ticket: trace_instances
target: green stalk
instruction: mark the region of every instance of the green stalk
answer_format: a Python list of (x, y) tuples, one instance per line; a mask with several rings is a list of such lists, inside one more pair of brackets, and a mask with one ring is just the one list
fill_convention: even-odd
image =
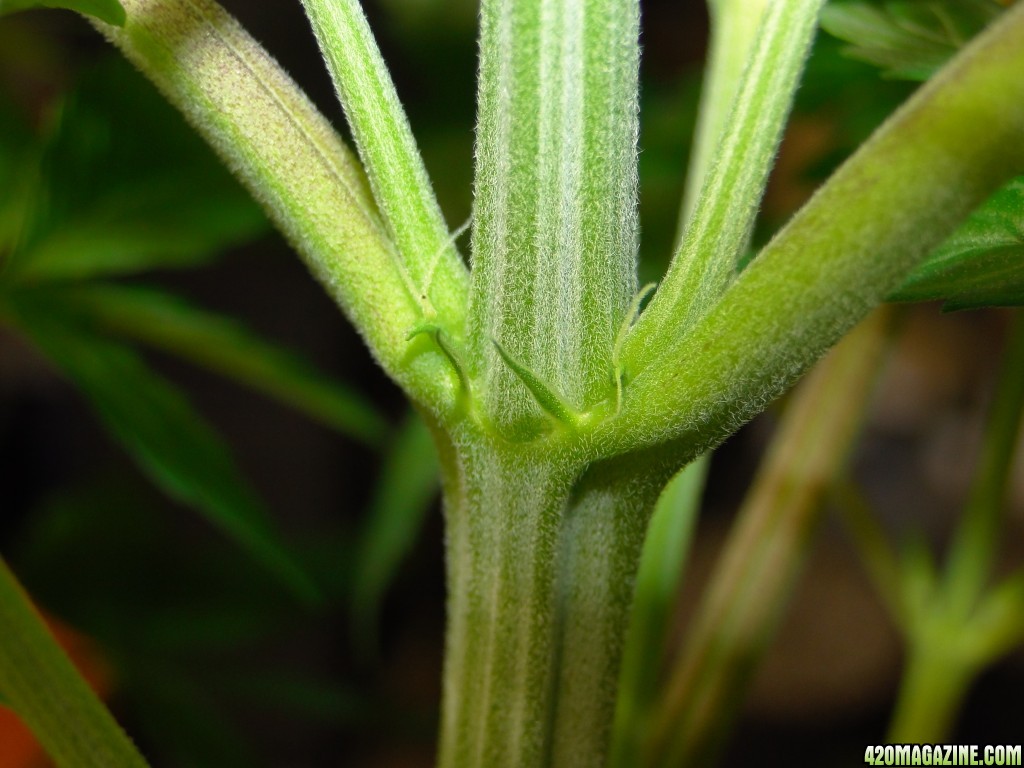
[(830, 479), (844, 461), (857, 430), (886, 340), (887, 312), (878, 311), (850, 335), (811, 374), (787, 410), (768, 457), (741, 508), (737, 522), (702, 603), (684, 651), (673, 670), (655, 714), (647, 755), (654, 766), (705, 765), (736, 710), (751, 669), (777, 623), (805, 556), (806, 544), (820, 516), (821, 501)]
[(616, 335), (636, 291), (635, 258), (637, 246), (636, 169), (639, 7), (636, 0), (485, 0), (481, 7), (481, 53), (474, 211), (470, 367), (482, 381), (479, 390), (488, 417), (504, 434), (525, 440), (543, 433), (547, 422), (535, 397), (498, 351), (503, 350), (579, 413), (614, 397), (616, 389), (613, 356)]
[[(96, 25), (164, 94), (216, 150), (258, 200), (362, 335), (383, 367), (416, 399), (443, 413), (455, 407), (458, 394), (458, 378), (441, 351), (428, 344), (409, 343), (407, 334), (423, 320), (419, 286), (381, 218), (361, 167), (327, 121), (275, 61), (213, 0), (124, 0), (127, 18), (123, 27)], [(445, 267), (443, 273), (456, 280), (456, 273)]]
[(946, 589), (952, 606), (965, 616), (973, 608), (984, 589), (997, 553), (998, 538), (1007, 486), (1024, 409), (1024, 318), (1015, 311), (1008, 344), (1003, 356), (1003, 369), (999, 377), (970, 497), (953, 542), (946, 571)]
[[(700, 193), (677, 250), (657, 292), (632, 329), (623, 348), (622, 359), (628, 377), (636, 375), (665, 351), (665, 340), (680, 337), (715, 304), (735, 275), (737, 258), (748, 241), (765, 184), (814, 35), (817, 17), (824, 0), (790, 0), (767, 5), (755, 39), (747, 55), (747, 63), (730, 106), (726, 129), (717, 135), (714, 156), (706, 170), (698, 165), (694, 176), (703, 175)], [(721, 89), (728, 92), (730, 84), (722, 83)], [(707, 162), (708, 156), (696, 158), (697, 162)], [(736, 45), (748, 43), (742, 37)]]
[(1015, 317), (990, 413), (974, 484), (964, 515), (957, 530), (943, 579), (935, 579), (923, 599), (907, 607), (905, 627), (908, 649), (900, 692), (888, 739), (892, 742), (937, 742), (946, 739), (972, 680), (982, 669), (1019, 640), (1021, 633), (1022, 583), (1019, 576), (989, 591), (988, 583), (998, 551), (1001, 514), (1024, 407), (1024, 321), (1018, 311)]
[(938, 628), (929, 636), (912, 639), (909, 647), (896, 707), (886, 740), (889, 743), (939, 743), (947, 741), (956, 717), (968, 688), (980, 667), (966, 663), (958, 644), (951, 641), (963, 627), (948, 624)]
[(647, 530), (638, 572), (618, 689), (611, 766), (625, 768), (634, 765), (644, 737), (652, 706), (661, 688), (662, 664), (675, 604), (696, 524), (710, 457), (706, 454), (677, 473), (661, 493)]
[[(710, 451), (680, 470), (661, 493), (646, 533), (639, 569), (618, 691), (611, 765), (626, 767), (634, 763), (647, 727), (651, 707), (659, 692), (662, 659), (671, 613), (689, 551), (711, 455)], [(714, 150), (719, 145), (740, 86), (742, 73), (751, 56), (767, 0), (712, 0), (708, 4), (712, 19), (711, 48), (702, 91), (700, 108), (678, 225), (681, 241), (712, 163)], [(622, 345), (639, 310), (642, 299), (654, 286), (646, 286), (636, 297), (629, 318), (616, 341), (617, 400), (621, 399), (622, 371), (617, 363)]]
[(789, 386), (821, 354), (889, 293), (920, 258), (939, 243), (969, 211), (1024, 167), (1024, 5), (1015, 4), (925, 85), (832, 177), (727, 290), (715, 307), (682, 338), (662, 338), (665, 351), (624, 388), (621, 411), (595, 429), (596, 449), (606, 455), (672, 440), (693, 457), (731, 432)]
[(124, 732), (80, 675), (48, 630), (44, 622), (6, 564), (0, 558), (0, 696), (19, 716), (32, 731), (49, 756), (62, 768), (146, 768), (147, 764)]
[(758, 29), (769, 0), (711, 0), (707, 3), (711, 23), (708, 60), (703, 82), (697, 122), (680, 215), (680, 226), (677, 240), (681, 240), (698, 199), (707, 169), (711, 166), (714, 153), (725, 130), (742, 75), (754, 45)]
[(607, 765), (621, 660), (637, 567), (647, 521), (659, 491), (676, 465), (663, 460), (648, 464), (583, 467), (575, 460), (579, 446), (570, 439), (545, 456), (468, 432), (442, 453), (445, 483), (449, 609), (439, 765), (443, 768), (575, 766), (598, 768)]
[(462, 338), (468, 302), (469, 275), (449, 233), (403, 109), (358, 0), (302, 0), (332, 76), (381, 212), (423, 305), (425, 320), (442, 323), (448, 332)]

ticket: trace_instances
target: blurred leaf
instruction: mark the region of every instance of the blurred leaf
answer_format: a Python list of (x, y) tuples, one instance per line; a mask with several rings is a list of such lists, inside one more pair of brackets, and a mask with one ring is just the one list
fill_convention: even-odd
[(96, 275), (129, 273), (148, 269), (190, 266), (208, 261), (226, 247), (265, 232), (268, 223), (260, 210), (177, 113), (127, 63), (114, 59), (84, 76), (78, 87), (66, 98), (42, 151), (42, 185), (23, 241), (13, 260), (17, 280), (28, 281), (83, 278)]
[(409, 415), (396, 437), (380, 473), (358, 550), (353, 587), (353, 618), (357, 641), (364, 652), (370, 652), (376, 641), (376, 625), (383, 596), (396, 574), (402, 560), (414, 542), (437, 491), (439, 470), (437, 457), (429, 430), (415, 413)]
[(947, 240), (910, 274), (902, 286), (889, 298), (899, 301), (945, 300), (945, 309), (950, 310), (999, 305), (1024, 305), (1024, 177), (1019, 177), (998, 192), (968, 218)]
[(95, 17), (109, 24), (123, 26), (126, 19), (125, 11), (118, 0), (0, 0), (0, 15), (35, 8), (54, 8), (67, 9)]
[(86, 395), (103, 423), (156, 484), (172, 497), (197, 509), (282, 579), (304, 600), (315, 601), (318, 590), (278, 539), (259, 500), (237, 470), (227, 448), (175, 387), (153, 373), (130, 349), (73, 327), (53, 303), (10, 300), (20, 323), (42, 349)]
[(825, 7), (821, 19), (822, 28), (851, 45), (844, 50), (850, 56), (881, 67), (886, 77), (897, 79), (926, 80), (961, 47), (999, 14), (1002, 9), (994, 0), (834, 0)]
[(387, 421), (368, 400), (338, 381), (332, 380), (320, 373), (304, 360), (285, 349), (263, 341), (234, 319), (202, 310), (175, 296), (158, 289), (137, 286), (95, 285), (72, 288), (65, 292), (67, 302), (83, 311), (99, 329), (157, 347), (240, 382), (292, 406), (319, 421), (369, 445), (379, 445), (389, 428)]
[(12, 196), (9, 186), (20, 168), (25, 151), (32, 145), (34, 138), (24, 116), (2, 91), (0, 92), (0, 151), (0, 204), (6, 204)]
[(34, 184), (38, 175), (38, 159), (31, 130), (19, 110), (0, 93), (0, 271), (2, 271), (8, 254), (14, 247), (20, 235), (27, 207), (27, 201), (32, 197)]
[(85, 481), (53, 496), (33, 511), (17, 539), (15, 561), (27, 583), (54, 612), (93, 636), (104, 648), (123, 657), (129, 654), (154, 654), (164, 658), (202, 651), (235, 650), (293, 626), (304, 615), (273, 574), (227, 539), (212, 532), (208, 539), (199, 538), (168, 515), (173, 505), (140, 476), (101, 467)]

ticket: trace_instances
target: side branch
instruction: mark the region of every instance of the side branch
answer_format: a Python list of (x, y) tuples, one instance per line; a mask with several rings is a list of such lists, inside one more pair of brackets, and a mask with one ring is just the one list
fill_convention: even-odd
[(667, 351), (625, 387), (620, 415), (600, 426), (595, 435), (595, 452), (608, 456), (672, 440), (692, 457), (721, 440), (781, 393), (866, 313), (896, 287), (913, 265), (943, 240), (971, 210), (1024, 167), (1024, 5), (1017, 4), (972, 43), (888, 121), (813, 197), (721, 298), (720, 302), (683, 338), (661, 340)]
[(177, 106), (262, 204), (323, 285), (357, 327), (382, 365), (413, 397), (443, 412), (454, 403), (457, 382), (440, 354), (422, 354), (407, 360), (407, 332), (421, 319), (415, 289), (381, 221), (361, 168), (327, 121), (275, 61), (225, 10), (211, 0), (124, 0), (128, 20), (122, 28), (97, 23), (101, 31)]

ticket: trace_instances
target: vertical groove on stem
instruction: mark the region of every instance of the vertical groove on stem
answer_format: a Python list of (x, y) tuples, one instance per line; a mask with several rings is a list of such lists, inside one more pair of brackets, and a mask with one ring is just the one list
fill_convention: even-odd
[(567, 454), (539, 461), (507, 445), (485, 452), (471, 439), (460, 445), (456, 459), (445, 463), (450, 596), (440, 756), (441, 768), (537, 768), (569, 765), (584, 768), (602, 768), (607, 764), (622, 653), (645, 526), (662, 484), (676, 465), (667, 461), (596, 467), (586, 472)]

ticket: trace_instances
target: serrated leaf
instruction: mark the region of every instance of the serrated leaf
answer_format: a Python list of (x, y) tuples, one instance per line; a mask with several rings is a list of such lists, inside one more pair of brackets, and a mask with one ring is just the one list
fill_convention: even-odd
[(60, 308), (51, 303), (10, 300), (20, 325), (87, 397), (103, 424), (145, 472), (166, 494), (196, 509), (238, 543), (307, 602), (317, 600), (318, 590), (278, 537), (259, 498), (238, 471), (228, 449), (211, 427), (196, 413), (179, 390), (151, 371), (131, 349), (77, 328), (61, 316)]
[(910, 274), (901, 287), (889, 299), (898, 301), (945, 300), (945, 310), (952, 310), (991, 306), (1014, 306), (1024, 304), (1024, 177), (1019, 177), (998, 192), (972, 214), (950, 237)]
[(387, 421), (368, 400), (342, 383), (328, 378), (304, 360), (285, 349), (262, 340), (236, 320), (198, 308), (178, 297), (155, 288), (119, 285), (94, 285), (63, 291), (61, 295), (68, 305), (81, 310), (99, 329), (157, 347), (240, 382), (294, 407), (311, 417), (369, 445), (379, 445), (389, 428)]
[(414, 542), (437, 491), (439, 471), (437, 456), (428, 429), (418, 416), (411, 414), (396, 437), (379, 476), (358, 550), (359, 554), (354, 576), (352, 614), (357, 641), (365, 653), (371, 651), (375, 642), (376, 628), (381, 602), (401, 563)]
[(44, 145), (41, 162), (42, 182), (22, 244), (13, 257), (14, 278), (24, 281), (76, 279), (98, 275), (131, 273), (147, 269), (185, 267), (208, 261), (226, 247), (261, 234), (268, 226), (262, 212), (181, 118), (137, 73), (120, 60), (111, 60), (84, 76), (76, 89), (66, 97)]
[(1002, 8), (992, 0), (840, 0), (829, 3), (822, 16), (822, 27), (831, 34), (851, 44), (845, 51), (849, 56), (881, 67), (885, 76), (893, 79), (926, 80), (946, 62), (953, 54), (997, 16)]
[(94, 17), (109, 24), (120, 26), (124, 25), (126, 18), (125, 10), (118, 0), (0, 0), (0, 15), (36, 8), (54, 8), (71, 10)]

